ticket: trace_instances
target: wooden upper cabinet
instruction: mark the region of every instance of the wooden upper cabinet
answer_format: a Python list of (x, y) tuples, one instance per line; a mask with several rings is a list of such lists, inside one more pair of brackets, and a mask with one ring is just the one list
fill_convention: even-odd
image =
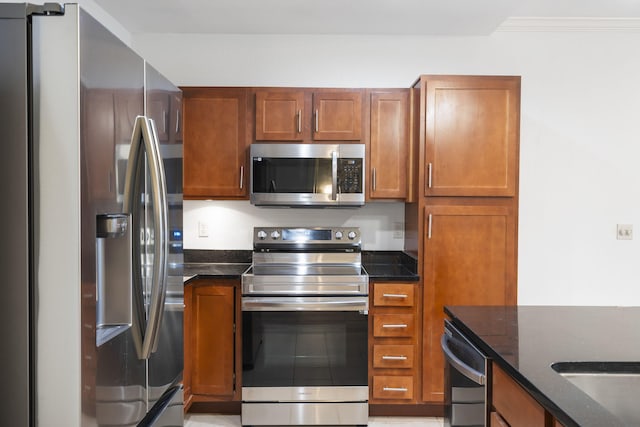
[(184, 182), (183, 189), (185, 198), (199, 199), (210, 198), (246, 198), (248, 194), (247, 148), (250, 143), (247, 118), (248, 104), (247, 88), (183, 88), (184, 137)]
[(423, 330), (423, 400), (436, 401), (443, 399), (443, 358), (439, 341), (444, 331), (444, 305), (516, 305), (516, 248), (517, 218), (509, 206), (428, 206), (425, 210), (424, 262), (423, 273), (424, 287), (423, 304), (424, 309)]
[(498, 76), (422, 76), (422, 84), (425, 89), (426, 114), (425, 121), (425, 196), (515, 196), (517, 183), (520, 111), (520, 77)]
[(255, 141), (299, 142), (310, 143), (316, 141), (320, 142), (329, 141), (361, 141), (363, 133), (363, 90), (327, 89), (266, 88), (255, 90)]
[(370, 133), (369, 160), (370, 182), (368, 195), (370, 199), (402, 199), (407, 197), (408, 150), (409, 146), (409, 89), (401, 89), (400, 90), (370, 91)]
[(256, 92), (256, 140), (263, 141), (301, 141), (307, 137), (309, 133), (309, 124), (303, 119), (309, 114), (305, 110), (305, 93), (302, 91), (270, 91), (262, 90)]
[(313, 140), (320, 141), (332, 140), (343, 141), (359, 141), (362, 137), (362, 98), (363, 96), (361, 91), (345, 91), (319, 90), (313, 93)]

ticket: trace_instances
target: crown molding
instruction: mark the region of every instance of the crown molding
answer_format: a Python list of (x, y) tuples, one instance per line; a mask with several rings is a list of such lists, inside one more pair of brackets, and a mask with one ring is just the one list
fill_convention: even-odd
[(496, 28), (495, 32), (640, 32), (640, 18), (552, 18), (518, 17), (512, 17), (506, 19), (503, 23)]

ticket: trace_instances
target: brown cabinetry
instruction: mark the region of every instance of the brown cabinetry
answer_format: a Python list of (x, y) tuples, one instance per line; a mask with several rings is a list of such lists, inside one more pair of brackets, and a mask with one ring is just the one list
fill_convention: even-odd
[(248, 114), (248, 91), (244, 88), (183, 88), (184, 136), (184, 165), (183, 190), (185, 199), (214, 199), (218, 198), (231, 199), (243, 199), (248, 197), (248, 185), (247, 148), (250, 143), (250, 136)]
[(562, 425), (548, 412), (528, 393), (512, 378), (497, 365), (494, 362), (492, 377), (492, 394), (490, 425), (492, 427), (557, 427)]
[(327, 89), (291, 89), (272, 88), (256, 90), (255, 136), (257, 141), (300, 142), (327, 141), (358, 141), (362, 139), (363, 115), (363, 92), (359, 90)]
[(493, 76), (426, 76), (422, 79), (426, 94), (425, 141), (425, 154), (424, 158), (426, 175), (425, 192), (426, 196), (515, 196), (517, 180), (519, 133), (520, 78)]
[(515, 217), (508, 206), (452, 206), (428, 206), (425, 213), (424, 260), (423, 272), (424, 288), (424, 318), (423, 351), (425, 363), (423, 369), (423, 396), (432, 401), (441, 399), (443, 394), (443, 371), (444, 361), (440, 347), (440, 338), (443, 332), (444, 314), (443, 309), (445, 305), (510, 305), (516, 303), (515, 237), (516, 233)]
[(373, 199), (403, 199), (407, 197), (407, 184), (409, 133), (410, 118), (409, 113), (409, 99), (410, 93), (408, 89), (393, 89), (389, 90), (369, 90), (370, 115), (369, 162), (369, 177), (368, 198)]
[(239, 340), (236, 339), (236, 325), (239, 325), (239, 311), (238, 280), (222, 279), (198, 279), (185, 286), (184, 372), (185, 400), (187, 408), (194, 402), (204, 402), (237, 400), (239, 396), (236, 369), (240, 364)]
[(444, 330), (444, 305), (516, 304), (517, 300), (517, 248), (520, 78), (509, 76), (437, 76), (425, 75), (418, 79), (412, 89), (412, 140), (410, 148), (410, 170), (416, 170), (413, 178), (419, 185), (406, 198), (412, 202), (405, 205), (405, 250), (418, 257), (418, 269), (422, 282), (422, 343), (421, 402), (439, 404), (444, 398), (443, 357), (440, 348), (440, 338)]
[(409, 283), (374, 282), (370, 286), (370, 336), (369, 343), (370, 403), (391, 404), (396, 403), (400, 404), (415, 403), (417, 383), (416, 367), (417, 353), (417, 307), (415, 295), (416, 291), (415, 284)]

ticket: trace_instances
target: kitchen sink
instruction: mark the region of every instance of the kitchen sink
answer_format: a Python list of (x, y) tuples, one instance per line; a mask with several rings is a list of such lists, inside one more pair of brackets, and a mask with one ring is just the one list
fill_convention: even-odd
[(637, 402), (640, 395), (640, 362), (558, 362), (551, 365), (552, 369), (573, 384), (579, 389), (621, 420), (627, 425), (640, 425), (640, 407)]

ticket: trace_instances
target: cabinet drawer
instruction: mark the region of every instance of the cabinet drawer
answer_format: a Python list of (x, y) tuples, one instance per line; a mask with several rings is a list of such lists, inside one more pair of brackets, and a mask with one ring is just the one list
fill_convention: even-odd
[(375, 399), (413, 399), (413, 376), (373, 376), (373, 393), (372, 397)]
[(509, 425), (516, 426), (545, 426), (545, 412), (544, 408), (507, 374), (495, 364), (493, 366), (493, 380), (492, 378), (493, 392), (492, 403), (494, 408)]
[(413, 314), (377, 314), (373, 316), (373, 337), (413, 337), (415, 330), (415, 320)]
[(414, 364), (414, 345), (373, 345), (373, 368), (413, 368)]
[(414, 286), (409, 284), (392, 284), (376, 283), (373, 290), (374, 298), (373, 302), (375, 306), (413, 307), (414, 303)]

